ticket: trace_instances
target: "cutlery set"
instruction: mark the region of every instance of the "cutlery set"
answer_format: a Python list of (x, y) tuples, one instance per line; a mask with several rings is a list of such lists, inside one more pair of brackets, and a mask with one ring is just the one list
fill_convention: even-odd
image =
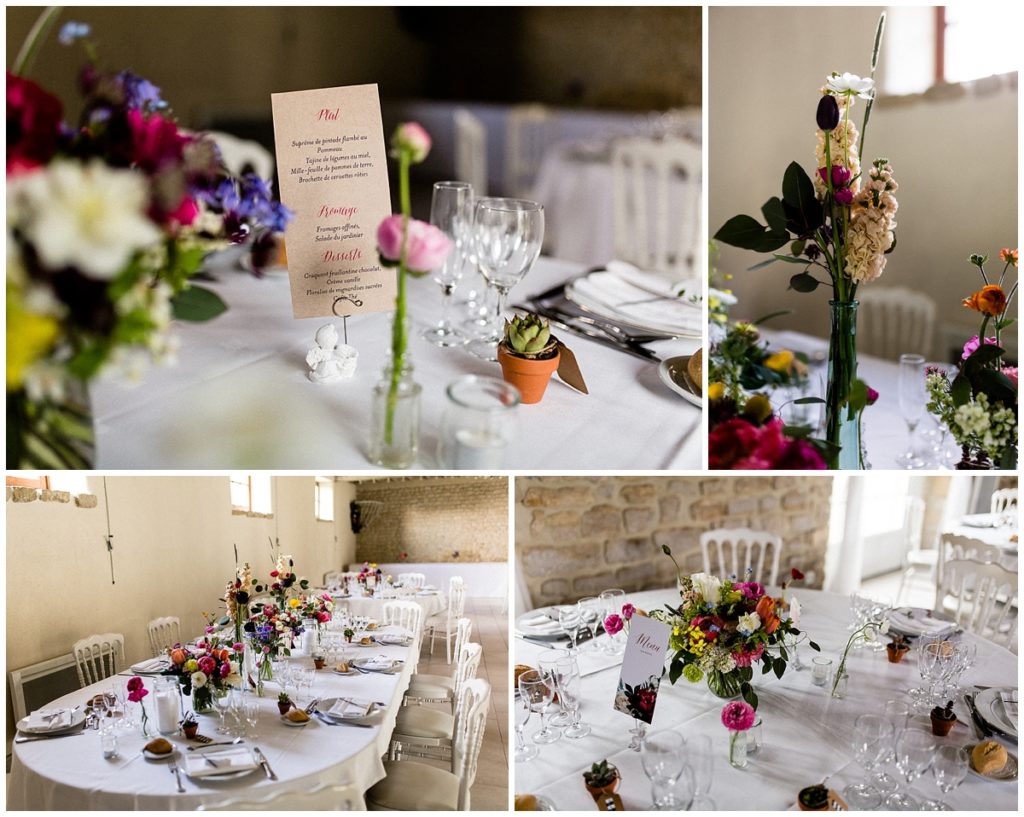
[[(974, 728), (979, 740), (990, 738), (994, 735), (1016, 743), (1017, 743), (1017, 737), (1008, 733), (986, 720), (978, 710), (975, 700), (975, 695), (969, 694), (964, 694), (964, 701), (970, 714)], [(988, 687), (975, 687), (979, 691), (990, 688)]]

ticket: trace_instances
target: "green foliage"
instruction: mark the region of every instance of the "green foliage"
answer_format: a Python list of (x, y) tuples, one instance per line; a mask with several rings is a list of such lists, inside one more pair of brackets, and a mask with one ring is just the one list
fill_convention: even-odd
[(178, 319), (193, 322), (201, 322), (210, 320), (218, 316), (227, 310), (227, 305), (214, 291), (194, 285), (179, 292), (172, 299), (173, 316)]

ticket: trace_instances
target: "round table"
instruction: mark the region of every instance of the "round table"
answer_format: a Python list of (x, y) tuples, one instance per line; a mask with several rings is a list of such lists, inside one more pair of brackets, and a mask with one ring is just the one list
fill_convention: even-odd
[[(322, 698), (342, 696), (388, 703), (380, 723), (372, 728), (330, 726), (314, 718), (304, 728), (291, 728), (282, 724), (276, 704), (279, 685), (270, 680), (261, 699), (257, 738), (246, 743), (260, 747), (279, 780), (268, 780), (261, 768), (240, 779), (226, 781), (192, 780), (181, 772), (185, 793), (179, 793), (167, 762), (148, 762), (140, 752), (150, 738), (143, 738), (140, 728), (119, 735), (119, 754), (109, 761), (102, 757), (98, 732), (87, 730), (84, 735), (13, 744), (7, 806), (11, 810), (39, 809), (54, 810), (193, 810), (203, 803), (214, 803), (244, 795), (248, 799), (264, 798), (281, 789), (307, 790), (319, 784), (354, 783), (361, 794), (385, 776), (381, 756), (387, 752), (396, 718), (417, 659), (412, 647), (377, 645), (371, 649), (350, 648), (349, 657), (384, 655), (405, 660), (402, 671), (393, 675), (377, 673), (339, 676), (326, 669), (317, 673), (313, 694)], [(78, 706), (108, 687), (114, 680), (124, 684), (130, 671), (69, 694), (49, 704), (48, 708)], [(217, 714), (200, 715), (200, 733), (222, 741), (215, 731)], [(181, 735), (168, 738), (182, 752), (189, 743)], [(310, 658), (292, 657), (291, 662), (311, 667)], [(150, 734), (155, 737), (155, 717), (150, 713)], [(143, 678), (147, 688), (153, 690), (152, 678)]]
[[(758, 715), (763, 721), (763, 747), (742, 770), (731, 767), (727, 762), (728, 733), (719, 718), (724, 701), (713, 696), (704, 682), (694, 685), (681, 678), (674, 687), (663, 680), (650, 732), (673, 729), (685, 736), (711, 736), (715, 764), (709, 794), (719, 810), (782, 810), (794, 808), (798, 790), (827, 778), (837, 792), (865, 776), (848, 744), (854, 718), (864, 712), (881, 712), (887, 700), (909, 700), (905, 691), (919, 679), (914, 659), (890, 665), (884, 651), (856, 650), (847, 659), (849, 679), (847, 698), (838, 701), (810, 682), (810, 671), (796, 671), (790, 666), (782, 679), (762, 674), (755, 664), (754, 686), (759, 699)], [(594, 726), (590, 736), (575, 740), (564, 738), (541, 748), (538, 758), (515, 767), (515, 793), (544, 795), (560, 810), (593, 811), (594, 805), (583, 784), (582, 771), (604, 758), (619, 768), (623, 779), (619, 792), (626, 810), (650, 809), (650, 784), (642, 769), (640, 754), (627, 749), (633, 720), (612, 708), (622, 659), (582, 677), (582, 719)], [(803, 605), (800, 629), (821, 646), (823, 654), (837, 662), (848, 638), (849, 606), (846, 596), (797, 588), (790, 591)], [(1017, 809), (1017, 785), (987, 781), (970, 774), (946, 799), (953, 809)], [(962, 637), (978, 642), (977, 664), (964, 677), (965, 684), (1017, 685), (1017, 658), (1007, 650), (966, 632)], [(960, 721), (947, 738), (935, 738), (936, 743), (967, 744), (977, 741), (962, 699), (954, 707)], [(668, 589), (630, 594), (627, 599), (645, 611), (678, 602), (678, 593)], [(515, 639), (516, 662), (533, 665), (546, 648)], [(936, 799), (940, 794), (929, 773), (911, 786), (915, 797)], [(533, 716), (525, 729), (528, 736), (539, 728)], [(804, 646), (800, 652), (806, 664), (815, 653)], [(913, 722), (928, 725), (927, 715), (916, 715)], [(1005, 745), (1016, 754), (1016, 744)]]

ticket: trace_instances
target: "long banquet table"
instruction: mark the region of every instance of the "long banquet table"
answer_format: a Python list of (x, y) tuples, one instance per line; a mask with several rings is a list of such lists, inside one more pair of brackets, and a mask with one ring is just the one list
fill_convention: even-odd
[[(126, 387), (113, 380), (99, 382), (90, 390), (96, 423), (97, 468), (240, 468), (311, 469), (366, 468), (372, 388), (379, 381), (389, 346), (391, 319), (387, 314), (364, 315), (348, 320), (348, 340), (360, 353), (354, 380), (319, 385), (308, 381), (305, 355), (325, 318), (293, 320), (287, 277), (278, 270), (258, 279), (238, 270), (227, 270), (212, 287), (228, 302), (230, 311), (207, 323), (178, 325), (180, 348), (178, 365), (149, 369), (141, 386)], [(642, 469), (695, 468), (701, 463), (701, 412), (663, 385), (655, 364), (577, 336), (562, 337), (575, 352), (591, 393), (586, 397), (555, 379), (540, 404), (521, 406), (515, 439), (506, 456), (505, 467), (516, 469), (604, 468)], [(498, 364), (481, 361), (462, 349), (440, 349), (419, 338), (419, 332), (440, 315), (440, 287), (426, 277), (410, 283), (412, 323), (411, 352), (416, 381), (422, 385), (420, 465), (433, 468), (447, 384), (466, 374), (501, 376)], [(547, 289), (583, 271), (583, 266), (543, 257), (512, 293), (512, 302)], [(700, 341), (678, 341), (676, 354), (695, 350)]]
[[(338, 676), (327, 668), (317, 672), (312, 694), (322, 698), (342, 696), (388, 703), (379, 723), (371, 728), (328, 725), (314, 718), (302, 729), (283, 725), (276, 704), (279, 687), (275, 681), (266, 682), (264, 697), (258, 699), (261, 711), (255, 739), (245, 743), (260, 747), (279, 780), (269, 780), (261, 769), (234, 781), (193, 780), (182, 774), (185, 793), (179, 793), (166, 761), (147, 761), (140, 752), (146, 741), (139, 728), (119, 735), (119, 754), (109, 761), (102, 757), (98, 731), (86, 730), (81, 741), (76, 737), (55, 738), (14, 744), (6, 807), (11, 810), (194, 810), (202, 803), (214, 803), (233, 798), (260, 799), (280, 790), (307, 790), (319, 784), (354, 783), (361, 794), (385, 776), (381, 758), (387, 751), (395, 721), (417, 660), (412, 647), (377, 645), (368, 649), (350, 648), (349, 658), (382, 654), (405, 661), (402, 670), (394, 675), (379, 673)], [(110, 688), (112, 682), (125, 683), (124, 675), (73, 692), (49, 704), (46, 708), (83, 706), (93, 695)], [(217, 712), (200, 716), (200, 733), (222, 741), (216, 733)], [(194, 745), (179, 735), (168, 738), (183, 755), (185, 745)], [(294, 656), (289, 661), (312, 667), (311, 659)], [(156, 736), (154, 715), (150, 715), (150, 734)], [(147, 688), (152, 689), (151, 677), (143, 678)], [(144, 701), (153, 701), (152, 693)]]
[[(856, 650), (847, 661), (849, 680), (847, 697), (838, 701), (810, 682), (810, 672), (788, 668), (781, 680), (755, 667), (754, 686), (759, 699), (758, 715), (763, 721), (763, 747), (742, 770), (731, 767), (727, 760), (728, 733), (719, 718), (724, 701), (711, 695), (704, 682), (694, 685), (681, 678), (674, 687), (663, 679), (650, 733), (672, 729), (685, 736), (710, 735), (715, 762), (709, 794), (719, 810), (783, 810), (794, 808), (798, 790), (828, 778), (830, 787), (838, 791), (865, 777), (849, 746), (853, 720), (863, 712), (882, 713), (886, 700), (910, 701), (905, 691), (920, 680), (914, 659), (890, 665), (884, 652)], [(582, 677), (582, 720), (593, 725), (593, 734), (578, 740), (563, 739), (541, 747), (538, 758), (515, 766), (515, 792), (547, 796), (559, 810), (594, 810), (594, 805), (583, 784), (582, 771), (604, 758), (619, 768), (623, 779), (619, 792), (626, 810), (650, 809), (650, 787), (638, 753), (627, 749), (633, 719), (612, 709), (622, 658), (609, 667)], [(790, 591), (803, 605), (800, 629), (821, 646), (822, 654), (837, 661), (848, 638), (849, 605), (846, 596), (797, 588)], [(1017, 809), (1017, 785), (983, 780), (969, 772), (962, 785), (945, 798), (953, 809), (1008, 810)], [(1007, 650), (966, 632), (962, 637), (978, 644), (976, 665), (964, 675), (964, 684), (1017, 686), (1017, 658)], [(935, 738), (936, 743), (965, 744), (976, 742), (962, 698), (954, 707), (960, 721), (947, 738)], [(648, 611), (679, 600), (674, 589), (629, 594), (627, 600)], [(534, 666), (546, 648), (519, 638), (515, 639), (516, 662)], [(940, 794), (929, 773), (911, 786), (914, 797), (936, 799)], [(525, 729), (528, 736), (540, 727), (533, 715)], [(803, 646), (800, 658), (809, 665), (813, 652)], [(912, 721), (928, 727), (928, 715), (915, 715)], [(1007, 748), (1016, 754), (1016, 744), (1006, 743)]]
[(391, 598), (376, 595), (372, 596), (331, 594), (337, 609), (346, 609), (352, 616), (366, 616), (379, 621), (383, 616), (383, 605), (390, 601), (412, 601), (418, 604), (423, 610), (423, 621), (447, 608), (447, 597), (439, 591), (431, 593), (415, 594)]

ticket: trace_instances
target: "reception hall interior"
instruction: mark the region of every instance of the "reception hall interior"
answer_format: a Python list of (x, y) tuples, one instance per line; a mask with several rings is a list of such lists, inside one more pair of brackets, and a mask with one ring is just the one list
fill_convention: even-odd
[[(700, 467), (700, 388), (679, 364), (701, 345), (704, 265), (701, 218), (702, 24), (700, 7), (239, 7), (68, 8), (40, 42), (25, 77), (55, 97), (66, 121), (75, 122), (83, 106), (79, 71), (93, 53), (101, 70), (146, 80), (147, 115), (172, 119), (185, 137), (210, 136), (232, 174), (256, 172), (275, 201), (291, 174), (278, 167), (291, 144), (313, 142), (295, 112), (275, 112), (270, 98), (330, 88), (331, 109), (352, 110), (345, 88), (363, 87), (371, 112), (379, 97), (380, 121), (365, 130), (371, 144), (384, 139), (370, 169), (325, 187), (324, 200), (343, 202), (372, 186), (382, 200), (351, 231), (365, 265), (355, 299), (292, 315), (289, 291), (313, 290), (325, 245), (305, 228), (302, 189), (286, 202), (295, 218), (271, 224), (230, 224), (232, 247), (205, 256), (196, 286), (212, 290), (228, 308), (211, 320), (161, 326), (154, 343), (116, 343), (102, 367), (115, 377), (85, 376), (93, 446), (72, 445), (87, 465), (102, 468), (292, 468), (311, 470), (366, 467), (523, 468)], [(406, 361), (411, 364), (408, 404), (419, 403), (418, 426), (406, 439), (379, 447), (374, 390), (387, 381), (395, 294), (372, 305), (364, 294), (390, 286), (395, 273), (376, 266), (378, 225), (403, 206), (400, 161), (384, 149), (403, 122), (420, 126), (428, 144), (409, 169), (409, 214), (444, 231), (454, 248), (408, 281)], [(528, 312), (541, 316), (575, 358), (579, 372), (552, 378), (541, 403), (503, 386), (497, 351), (507, 317)], [(69, 387), (53, 393), (53, 379), (65, 362), (43, 345), (24, 349), (30, 365), (9, 389), (31, 406), (82, 398)], [(476, 403), (503, 408), (487, 450), (464, 450), (443, 435), (463, 439), (480, 419)], [(41, 10), (8, 8), (6, 44), (13, 61)], [(513, 225), (486, 247), (481, 207)], [(639, 444), (610, 446), (611, 430), (627, 421)], [(8, 451), (28, 469), (46, 467), (28, 446)], [(185, 411), (203, 416), (201, 425), (177, 422)], [(110, 329), (82, 316), (72, 312), (107, 339)], [(328, 342), (316, 333), (328, 320), (335, 327)], [(527, 353), (554, 361), (551, 346)], [(119, 168), (123, 159), (102, 155)]]
[[(508, 480), (495, 477), (406, 477), (292, 476), (240, 473), (211, 476), (86, 476), (23, 472), (7, 478), (7, 805), (8, 809), (229, 810), (490, 810), (507, 808), (508, 618)], [(64, 591), (31, 601), (22, 591), (43, 579)]]
[(587, 810), (594, 807), (639, 810), (933, 809), (1010, 810), (1017, 809), (1018, 515), (1016, 478), (959, 474), (949, 477), (890, 472), (862, 476), (518, 478), (515, 486), (514, 793), (523, 809)]

